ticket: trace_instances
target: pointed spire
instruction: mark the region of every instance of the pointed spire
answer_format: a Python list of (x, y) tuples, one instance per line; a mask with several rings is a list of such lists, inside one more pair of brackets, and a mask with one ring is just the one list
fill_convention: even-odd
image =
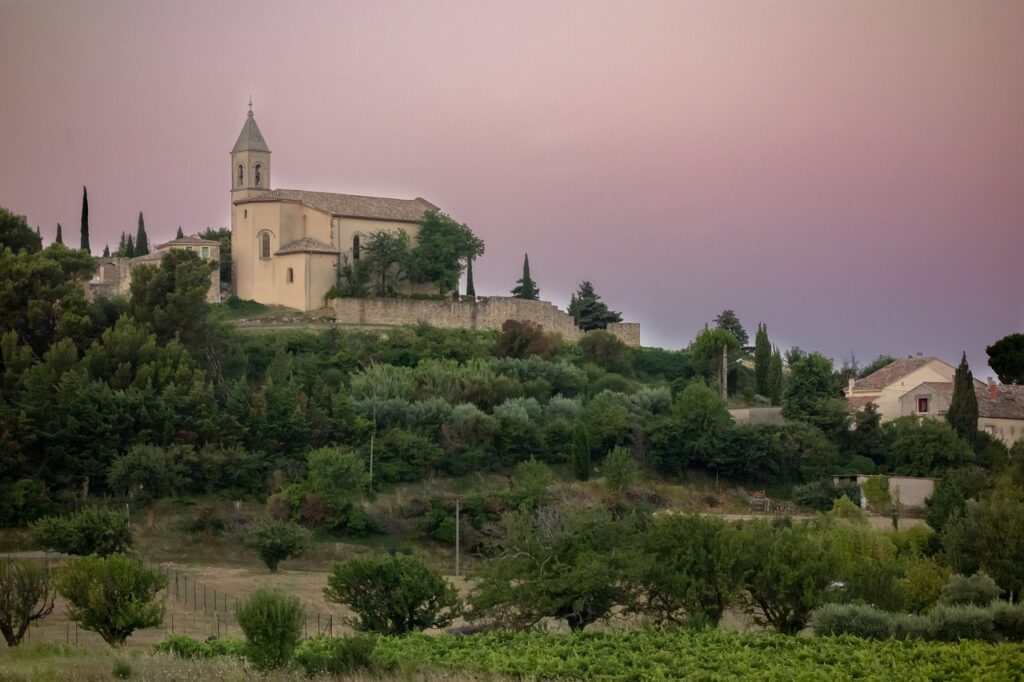
[(246, 151), (253, 151), (268, 152), (270, 151), (256, 123), (252, 109), (252, 102), (250, 95), (249, 108), (245, 122), (234, 147), (231, 153)]

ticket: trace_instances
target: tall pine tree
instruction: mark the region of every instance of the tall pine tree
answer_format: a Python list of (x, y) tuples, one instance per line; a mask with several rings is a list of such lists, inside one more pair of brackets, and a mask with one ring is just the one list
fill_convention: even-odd
[(137, 232), (134, 244), (135, 246), (135, 256), (141, 256), (149, 253), (148, 238), (145, 228), (143, 214), (141, 210), (139, 213)]
[(103, 257), (108, 257), (111, 255), (110, 252), (109, 245), (104, 245), (104, 248), (102, 254)]
[(61, 224), (58, 222), (56, 232), (55, 243), (62, 244), (63, 246), (62, 228)]
[(754, 362), (755, 360), (755, 380), (757, 393), (762, 396), (768, 396), (768, 379), (772, 354), (772, 349), (767, 332), (767, 326), (759, 322), (755, 338)]
[(81, 240), (80, 249), (91, 254), (89, 239), (89, 210), (88, 203), (87, 188), (83, 185), (83, 195), (81, 215)]
[(524, 299), (539, 300), (539, 290), (531, 277), (528, 258), (528, 254), (524, 254), (524, 260), (522, 272), (522, 277), (517, 281), (517, 285), (511, 292), (514, 297)]
[(955, 371), (953, 392), (946, 416), (948, 422), (961, 438), (970, 444), (974, 444), (977, 435), (979, 411), (973, 376), (966, 359), (965, 351), (960, 364)]
[(578, 327), (585, 331), (590, 331), (596, 329), (605, 329), (609, 323), (615, 323), (623, 321), (619, 312), (611, 311), (596, 293), (592, 284), (587, 280), (580, 284), (578, 291), (573, 294), (567, 311), (574, 319)]
[(184, 236), (184, 234), (181, 226), (179, 226), (176, 233), (176, 239), (182, 239)]

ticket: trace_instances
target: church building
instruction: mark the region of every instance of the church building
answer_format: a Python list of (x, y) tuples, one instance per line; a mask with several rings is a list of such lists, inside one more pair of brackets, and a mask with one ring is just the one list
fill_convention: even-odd
[(336, 284), (338, 264), (343, 258), (352, 263), (360, 258), (360, 246), (375, 232), (405, 230), (414, 240), (424, 213), (439, 209), (423, 198), (398, 199), (272, 188), (271, 152), (255, 120), (250, 102), (248, 114), (231, 154), (231, 188), (232, 280), (233, 292), (240, 298), (308, 311), (324, 308), (326, 293)]

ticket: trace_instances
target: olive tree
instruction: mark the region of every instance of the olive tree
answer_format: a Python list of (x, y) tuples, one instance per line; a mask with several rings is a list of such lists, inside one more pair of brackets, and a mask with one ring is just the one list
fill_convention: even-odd
[(0, 629), (9, 647), (17, 646), (22, 640), (31, 623), (47, 616), (54, 610), (55, 590), (51, 574), (47, 568), (36, 562), (6, 560), (0, 563)]

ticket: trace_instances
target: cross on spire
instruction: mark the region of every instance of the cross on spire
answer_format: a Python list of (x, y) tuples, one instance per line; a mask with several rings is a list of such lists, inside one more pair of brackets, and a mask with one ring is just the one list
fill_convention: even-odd
[(250, 93), (248, 105), (250, 116), (252, 113), (252, 108), (253, 104), (251, 95)]

